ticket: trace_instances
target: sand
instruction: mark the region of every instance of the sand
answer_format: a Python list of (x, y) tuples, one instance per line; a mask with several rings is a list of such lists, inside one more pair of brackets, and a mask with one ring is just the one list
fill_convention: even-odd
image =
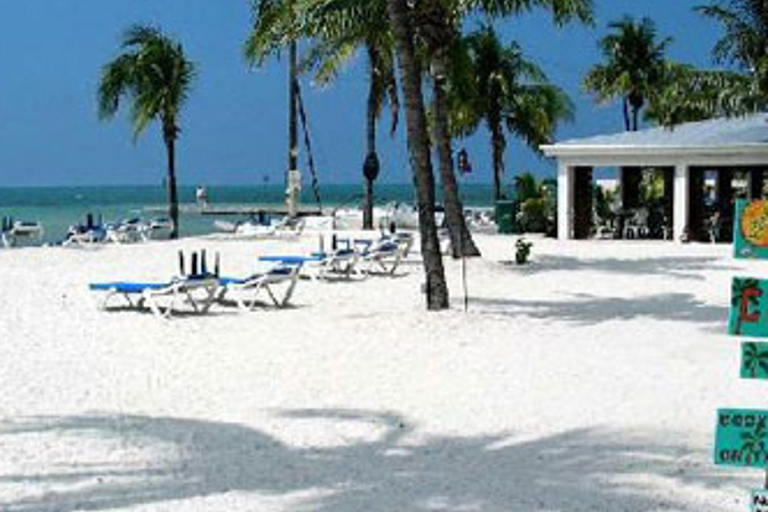
[(0, 510), (12, 512), (97, 510), (144, 511), (574, 511), (747, 510), (748, 489), (762, 485), (762, 472), (716, 467), (711, 460), (717, 407), (768, 408), (768, 383), (738, 379), (739, 340), (725, 335), (731, 276), (738, 274), (766, 275), (766, 264), (734, 261), (729, 247), (648, 242), (560, 242), (536, 239), (530, 268), (511, 266), (514, 239), (485, 235), (477, 238), (485, 258), (469, 262), (469, 312), (463, 312), (460, 264), (446, 261), (454, 307), (448, 312), (426, 313), (420, 289), (422, 274), (418, 256), (400, 267), (396, 277), (337, 283), (300, 281), (292, 309), (242, 313), (232, 308), (214, 308), (208, 316), (184, 316), (165, 322), (145, 313), (99, 311), (86, 285), (92, 281), (165, 279), (176, 271), (176, 249), (220, 251), (226, 274), (245, 275), (254, 269), (257, 254), (300, 253), (313, 247), (317, 240), (244, 242), (210, 238), (93, 249), (35, 248), (0, 252)]

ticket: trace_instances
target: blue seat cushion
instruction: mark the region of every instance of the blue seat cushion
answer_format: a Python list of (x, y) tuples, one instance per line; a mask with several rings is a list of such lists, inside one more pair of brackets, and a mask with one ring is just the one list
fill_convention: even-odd
[(323, 258), (313, 255), (308, 257), (306, 256), (263, 256), (259, 258), (260, 261), (269, 262), (274, 262), (288, 264), (301, 264), (312, 261), (318, 261)]
[(126, 294), (135, 294), (142, 293), (146, 290), (157, 290), (165, 288), (170, 285), (167, 283), (142, 283), (120, 282), (115, 282), (111, 283), (96, 283), (88, 285), (91, 291), (113, 291)]

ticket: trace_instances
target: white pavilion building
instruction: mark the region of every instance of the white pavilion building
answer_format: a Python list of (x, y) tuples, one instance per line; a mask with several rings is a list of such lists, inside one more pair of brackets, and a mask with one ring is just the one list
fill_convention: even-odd
[(670, 230), (675, 241), (700, 239), (705, 220), (704, 183), (705, 175), (717, 174), (716, 194), (718, 203), (724, 206), (724, 211), (730, 211), (734, 195), (734, 175), (738, 174), (748, 182), (746, 195), (752, 198), (763, 197), (768, 167), (768, 114), (759, 114), (746, 117), (726, 118), (683, 124), (672, 129), (658, 128), (578, 139), (568, 140), (541, 148), (545, 155), (556, 158), (558, 163), (558, 235), (560, 239), (587, 239), (592, 231), (592, 192), (593, 172), (594, 168), (616, 168), (621, 186), (623, 207), (629, 209), (638, 207), (640, 178), (644, 169), (663, 170), (665, 205)]

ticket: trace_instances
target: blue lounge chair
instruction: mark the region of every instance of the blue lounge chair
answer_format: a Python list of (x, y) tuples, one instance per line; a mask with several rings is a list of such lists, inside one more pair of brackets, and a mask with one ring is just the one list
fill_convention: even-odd
[[(91, 291), (107, 293), (102, 303), (102, 309), (109, 309), (109, 302), (115, 297), (123, 297), (130, 307), (140, 309), (147, 305), (155, 316), (168, 318), (175, 312), (181, 303), (187, 303), (195, 313), (205, 314), (210, 308), (219, 288), (218, 279), (213, 276), (195, 276), (191, 277), (179, 278), (163, 283), (116, 282), (106, 283), (94, 283), (89, 286)], [(166, 303), (160, 302), (164, 298), (171, 299)]]

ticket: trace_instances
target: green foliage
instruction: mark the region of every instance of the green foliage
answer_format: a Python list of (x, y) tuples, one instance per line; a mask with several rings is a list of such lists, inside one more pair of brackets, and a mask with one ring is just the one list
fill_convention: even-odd
[[(452, 58), (453, 66), (451, 72), (449, 94), (451, 132), (456, 136), (466, 137), (471, 135), (484, 123), (491, 135), (494, 176), (498, 189), (504, 167), (503, 156), (506, 146), (505, 130), (519, 138), (537, 152), (542, 144), (552, 143), (558, 123), (573, 119), (573, 105), (563, 90), (548, 82), (545, 74), (536, 64), (524, 57), (519, 46), (514, 42), (504, 46), (491, 26), (484, 26), (470, 34), (457, 44)], [(496, 189), (496, 197), (500, 197), (500, 190)]]
[(700, 70), (688, 65), (667, 62), (663, 83), (650, 99), (650, 104), (646, 112), (646, 118), (657, 124), (669, 127), (685, 122), (696, 121), (723, 116), (733, 116), (762, 111), (768, 108), (768, 97), (761, 92), (756, 81), (745, 75), (727, 71)]
[(515, 261), (517, 265), (524, 265), (528, 263), (533, 245), (533, 243), (527, 241), (523, 238), (517, 240), (515, 246), (516, 250), (515, 257)]
[[(608, 28), (613, 31), (599, 41), (605, 63), (594, 66), (584, 78), (584, 88), (593, 94), (598, 102), (606, 103), (622, 97), (625, 107), (625, 129), (638, 130), (637, 115), (663, 81), (665, 68), (665, 52), (671, 39), (666, 38), (659, 41), (654, 22), (647, 17), (637, 22), (631, 17), (627, 16), (621, 20), (610, 23)], [(630, 107), (635, 118), (631, 121), (628, 114)]]
[(548, 233), (553, 229), (556, 221), (556, 181), (546, 179), (539, 181), (531, 173), (525, 172), (516, 176), (514, 180), (516, 201), (519, 205), (519, 212), (517, 220), (520, 231), (534, 233)]
[(168, 139), (175, 139), (178, 135), (179, 129), (177, 123), (180, 112), (188, 96), (195, 73), (195, 66), (185, 56), (182, 46), (163, 34), (157, 29), (145, 26), (134, 26), (125, 33), (122, 45), (125, 52), (104, 67), (98, 93), (98, 112), (101, 119), (111, 119), (119, 110), (121, 99), (126, 98), (131, 101), (131, 117), (134, 128), (134, 136), (138, 137), (152, 120), (158, 119), (162, 122), (164, 136)]
[(619, 191), (617, 190), (606, 190), (598, 185), (594, 185), (595, 191), (594, 195), (595, 201), (594, 206), (595, 214), (600, 225), (608, 226), (612, 224), (615, 219), (614, 206), (618, 201)]
[(452, 131), (458, 136), (468, 136), (474, 133), (482, 123), (504, 124), (508, 130), (521, 138), (537, 151), (539, 145), (551, 142), (558, 123), (573, 119), (573, 105), (562, 89), (548, 82), (544, 71), (533, 62), (525, 58), (519, 45), (513, 42), (504, 46), (491, 26), (486, 25), (464, 38), (454, 57), (455, 64), (451, 79)]

